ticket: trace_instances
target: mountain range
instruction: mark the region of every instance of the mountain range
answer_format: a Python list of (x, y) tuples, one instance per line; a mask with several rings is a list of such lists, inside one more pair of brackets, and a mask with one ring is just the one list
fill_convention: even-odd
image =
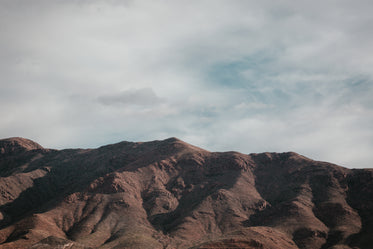
[(83, 249), (94, 248), (157, 248), (161, 249), (182, 248), (206, 248), (319, 249), (373, 249), (373, 169), (349, 169), (331, 163), (315, 161), (293, 152), (246, 154), (235, 152), (211, 152), (186, 143), (176, 138), (147, 142), (122, 142), (93, 149), (47, 149), (30, 140), (22, 138), (0, 139), (0, 248), (32, 248), (36, 249), (59, 248)]

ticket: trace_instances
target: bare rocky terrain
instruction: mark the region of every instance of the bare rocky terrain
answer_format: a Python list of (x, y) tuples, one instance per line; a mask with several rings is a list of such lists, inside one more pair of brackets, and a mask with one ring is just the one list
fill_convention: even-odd
[(329, 163), (311, 160), (293, 152), (277, 153), (242, 154), (237, 152), (210, 152), (186, 143), (175, 138), (141, 143), (123, 142), (94, 149), (72, 149), (60, 150), (46, 149), (34, 142), (23, 138), (0, 139), (0, 248), (33, 248), (37, 249), (58, 248), (103, 248), (262, 248), (347, 249), (354, 248), (373, 249), (373, 169), (349, 169)]

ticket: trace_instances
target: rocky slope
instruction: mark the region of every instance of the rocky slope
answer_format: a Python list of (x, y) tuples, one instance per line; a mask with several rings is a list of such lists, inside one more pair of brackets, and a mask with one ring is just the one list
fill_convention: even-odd
[(197, 148), (175, 138), (143, 143), (123, 142), (94, 149), (79, 149), (57, 150), (45, 149), (36, 143), (22, 138), (0, 139), (0, 248), (224, 248), (345, 248), (373, 248), (373, 169), (348, 169), (329, 163), (314, 161), (292, 152), (284, 153), (264, 153), (247, 155), (236, 152), (216, 153)]

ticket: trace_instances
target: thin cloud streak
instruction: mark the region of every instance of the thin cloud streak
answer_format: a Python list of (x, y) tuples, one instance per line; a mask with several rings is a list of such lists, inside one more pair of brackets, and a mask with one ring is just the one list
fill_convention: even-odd
[(134, 105), (145, 106), (154, 105), (158, 104), (162, 102), (162, 99), (159, 98), (151, 88), (144, 88), (140, 89), (132, 89), (118, 93), (117, 93), (110, 95), (100, 96), (98, 99), (99, 102), (105, 105), (111, 105), (115, 106), (126, 105)]

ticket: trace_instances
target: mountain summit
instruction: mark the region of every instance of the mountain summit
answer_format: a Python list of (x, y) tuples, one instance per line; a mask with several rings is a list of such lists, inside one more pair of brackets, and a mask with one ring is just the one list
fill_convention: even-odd
[(315, 161), (293, 152), (274, 153), (243, 154), (236, 152), (211, 152), (194, 146), (175, 138), (149, 142), (122, 142), (93, 149), (77, 149), (59, 150), (45, 149), (33, 141), (21, 138), (0, 139), (0, 248), (33, 248), (37, 249), (56, 248), (169, 248), (287, 248), (324, 249), (373, 248), (373, 169), (348, 169), (330, 163)]
[(25, 151), (41, 149), (43, 149), (43, 147), (36, 143), (28, 139), (17, 137), (12, 137), (14, 138), (2, 139), (0, 141), (0, 155), (2, 154), (17, 153)]

